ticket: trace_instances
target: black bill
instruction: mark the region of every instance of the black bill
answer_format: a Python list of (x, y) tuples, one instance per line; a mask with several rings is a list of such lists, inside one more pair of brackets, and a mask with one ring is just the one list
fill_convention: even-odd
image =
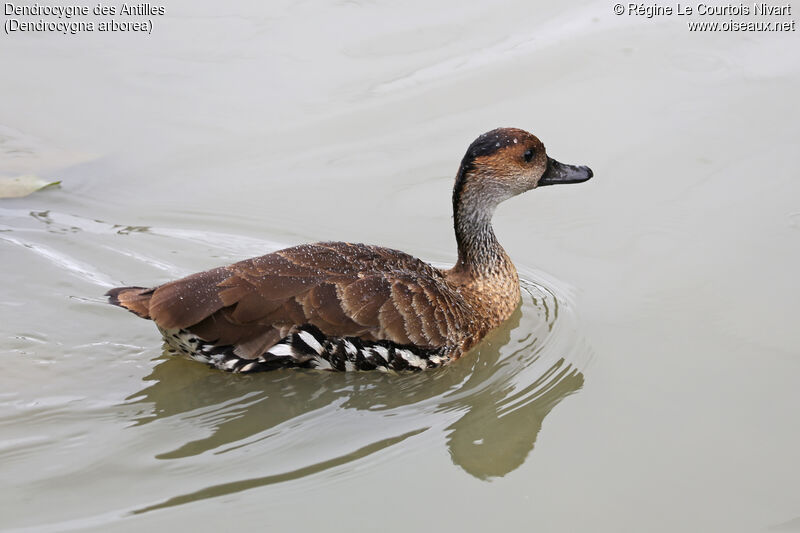
[(547, 159), (547, 169), (539, 181), (537, 186), (541, 186), (559, 184), (579, 183), (589, 180), (593, 175), (592, 170), (586, 166), (579, 166), (564, 164), (549, 157)]

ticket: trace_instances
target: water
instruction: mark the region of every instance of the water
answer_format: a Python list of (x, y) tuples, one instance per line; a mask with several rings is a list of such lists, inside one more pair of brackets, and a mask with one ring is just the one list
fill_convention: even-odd
[[(139, 531), (145, 528), (275, 528), (285, 530), (535, 529), (545, 531), (800, 531), (798, 387), (797, 273), (800, 269), (800, 187), (794, 154), (798, 140), (800, 71), (797, 33), (689, 33), (682, 19), (614, 16), (611, 3), (577, 1), (568, 8), (512, 1), (490, 6), (360, 3), (170, 3), (150, 35), (1, 35), (0, 173), (62, 179), (62, 188), (0, 203), (0, 251), (4, 264), (0, 307), (0, 528), (4, 531)], [(440, 371), (410, 375), (335, 374), (304, 371), (241, 376), (213, 371), (197, 363), (165, 357), (153, 325), (106, 304), (102, 295), (111, 285), (156, 283), (297, 243), (332, 239), (384, 244), (444, 265), (455, 259), (449, 196), (455, 171), (466, 146), (480, 133), (501, 125), (530, 129), (564, 163), (590, 165), (596, 177), (585, 184), (536, 190), (499, 207), (495, 230), (523, 277), (523, 306), (466, 359)]]

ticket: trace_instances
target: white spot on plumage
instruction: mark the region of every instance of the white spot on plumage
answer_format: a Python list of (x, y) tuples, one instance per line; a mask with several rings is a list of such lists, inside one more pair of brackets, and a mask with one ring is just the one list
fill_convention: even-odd
[(301, 330), (298, 334), (301, 339), (305, 343), (318, 354), (321, 354), (323, 351), (323, 347), (312, 334), (306, 331)]
[(389, 356), (388, 349), (383, 346), (377, 345), (371, 348), (371, 350), (382, 358), (388, 363), (389, 361)]
[(418, 368), (423, 369), (427, 368), (427, 362), (423, 359), (416, 355), (409, 350), (403, 349), (401, 350), (397, 350), (396, 354), (397, 353), (410, 365)]
[(314, 358), (315, 364), (315, 368), (321, 370), (332, 370), (333, 368), (330, 363), (330, 362), (318, 356)]
[(354, 363), (350, 361), (345, 361), (344, 365), (345, 369), (345, 371), (355, 371), (356, 369), (356, 367)]
[(231, 370), (235, 368), (239, 360), (234, 358), (229, 360), (223, 364), (223, 368), (226, 370)]
[(251, 370), (256, 364), (256, 362), (253, 362), (249, 363), (240, 369), (240, 372), (247, 372)]
[(352, 356), (357, 354), (357, 349), (353, 343), (349, 341), (345, 340), (344, 343), (344, 349), (347, 354)]
[(278, 343), (267, 351), (272, 355), (278, 357), (291, 357), (295, 355), (290, 345), (283, 343)]

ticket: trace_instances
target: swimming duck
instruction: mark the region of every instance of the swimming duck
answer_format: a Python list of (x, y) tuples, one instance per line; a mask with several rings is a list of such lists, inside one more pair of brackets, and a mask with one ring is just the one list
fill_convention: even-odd
[(452, 199), (458, 259), (452, 269), (441, 270), (401, 251), (370, 245), (339, 242), (304, 244), (196, 274), (152, 288), (120, 287), (108, 291), (109, 302), (155, 322), (170, 350), (227, 371), (243, 373), (297, 367), (342, 371), (355, 370), (423, 370), (439, 367), (457, 359), (508, 318), (521, 301), (519, 279), (513, 263), (496, 238), (490, 222), (498, 203), (539, 186), (584, 182), (594, 175), (588, 167), (562, 164), (546, 155), (544, 145), (534, 135), (517, 128), (499, 128), (481, 135), (469, 146), (456, 175)]

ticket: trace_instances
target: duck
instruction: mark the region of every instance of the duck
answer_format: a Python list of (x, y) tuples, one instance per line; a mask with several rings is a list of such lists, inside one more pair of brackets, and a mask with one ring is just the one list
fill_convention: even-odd
[(303, 244), (191, 275), (154, 287), (126, 286), (107, 291), (108, 301), (156, 324), (168, 353), (186, 356), (227, 372), (248, 373), (289, 368), (303, 368), (334, 371), (420, 371), (434, 369), (454, 362), (510, 317), (521, 301), (519, 277), (511, 259), (496, 238), (491, 221), (498, 204), (524, 192), (544, 186), (585, 182), (594, 176), (590, 167), (564, 164), (548, 156), (543, 143), (534, 135), (519, 128), (498, 128), (482, 134), (470, 144), (457, 170), (452, 196), (457, 261), (451, 269), (440, 269), (404, 252), (380, 246), (346, 242), (324, 242)]

